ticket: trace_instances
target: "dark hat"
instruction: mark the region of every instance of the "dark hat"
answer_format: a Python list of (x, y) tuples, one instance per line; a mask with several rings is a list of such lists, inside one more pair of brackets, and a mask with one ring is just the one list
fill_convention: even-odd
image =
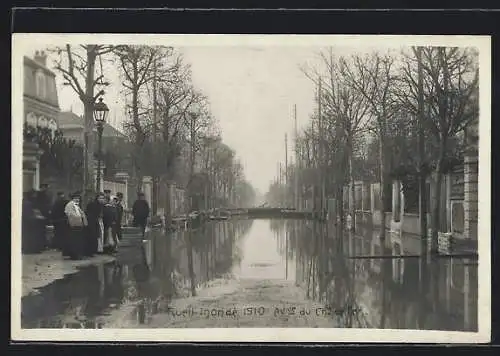
[(123, 193), (121, 192), (117, 192), (116, 195), (118, 197), (123, 197)]
[(103, 191), (105, 192), (103, 193), (111, 193), (111, 190), (107, 189)]
[(70, 197), (72, 199), (77, 198), (81, 198), (81, 196), (80, 192), (75, 192), (71, 194)]
[(139, 191), (138, 196), (142, 197), (146, 195), (142, 192), (140, 192)]

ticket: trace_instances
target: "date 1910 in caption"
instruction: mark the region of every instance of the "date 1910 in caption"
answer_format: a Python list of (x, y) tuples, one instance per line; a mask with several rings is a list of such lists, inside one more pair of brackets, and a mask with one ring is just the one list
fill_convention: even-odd
[(232, 307), (226, 308), (194, 308), (178, 309), (170, 307), (165, 311), (173, 317), (182, 318), (200, 317), (211, 318), (229, 318), (242, 317), (285, 316), (301, 316), (305, 317), (312, 316), (341, 316), (354, 315), (361, 312), (360, 308), (347, 307), (343, 308), (335, 308), (328, 306), (309, 309), (309, 308), (290, 306), (277, 307), (251, 306), (240, 308)]

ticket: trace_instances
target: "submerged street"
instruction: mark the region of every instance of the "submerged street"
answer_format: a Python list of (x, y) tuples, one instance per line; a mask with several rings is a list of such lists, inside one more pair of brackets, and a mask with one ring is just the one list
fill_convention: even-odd
[(377, 232), (361, 227), (354, 233), (336, 234), (332, 225), (303, 220), (233, 218), (227, 221), (206, 223), (197, 229), (169, 233), (153, 230), (146, 241), (130, 235), (124, 237), (115, 261), (82, 268), (78, 271), (37, 290), (37, 293), (22, 298), (22, 328), (182, 328), (219, 327), (316, 327), (389, 328), (477, 331), (477, 260), (471, 257), (440, 257), (436, 262), (425, 264), (409, 250), (417, 243), (415, 236), (403, 236), (393, 250), (381, 249)]

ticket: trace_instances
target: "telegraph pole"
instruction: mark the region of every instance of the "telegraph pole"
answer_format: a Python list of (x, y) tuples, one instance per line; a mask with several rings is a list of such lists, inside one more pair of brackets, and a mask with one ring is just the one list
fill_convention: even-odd
[(298, 143), (298, 139), (297, 116), (297, 108), (295, 103), (294, 108), (294, 135), (295, 141), (294, 145), (295, 159), (295, 164), (294, 187), (294, 196), (295, 200), (294, 204), (296, 209), (299, 210), (299, 202), (300, 204), (299, 195), (299, 191), (298, 187), (299, 185), (298, 181), (299, 173), (299, 164)]
[[(153, 130), (152, 128), (153, 136), (153, 159), (158, 159), (156, 154), (157, 150), (156, 144), (157, 140), (157, 62), (155, 56), (153, 63)], [(152, 216), (156, 216), (158, 207), (158, 181), (157, 173), (156, 164), (153, 164), (152, 191)]]
[(282, 186), (283, 181), (282, 176), (282, 164), (283, 163), (279, 162), (279, 176), (278, 174), (279, 180), (279, 192), (280, 208), (282, 203), (283, 199)]
[(324, 214), (325, 204), (325, 170), (324, 151), (324, 147), (323, 143), (324, 139), (322, 112), (322, 81), (319, 77), (318, 100), (318, 111), (319, 119), (318, 126), (319, 140), (320, 138), (319, 145), (319, 155), (320, 173), (321, 195), (321, 203), (320, 201), (321, 214)]
[(288, 145), (287, 138), (287, 133), (285, 133), (285, 178), (284, 182), (285, 188), (285, 194), (284, 192), (285, 197), (284, 197), (286, 207), (288, 206), (287, 202), (288, 202), (288, 160), (288, 152), (287, 143)]

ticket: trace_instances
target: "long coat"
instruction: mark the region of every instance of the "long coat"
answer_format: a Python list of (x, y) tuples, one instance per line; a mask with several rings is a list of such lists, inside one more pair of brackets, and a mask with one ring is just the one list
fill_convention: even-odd
[(96, 199), (87, 204), (86, 211), (87, 216), (88, 220), (88, 225), (86, 237), (86, 251), (88, 255), (92, 255), (98, 252), (98, 242), (102, 237), (104, 232), (101, 230), (101, 226), (99, 221), (103, 216), (103, 204), (99, 203)]
[(134, 224), (135, 226), (140, 225), (145, 225), (150, 211), (149, 206), (146, 200), (140, 200), (140, 199), (135, 201), (132, 208), (132, 212), (134, 220)]

